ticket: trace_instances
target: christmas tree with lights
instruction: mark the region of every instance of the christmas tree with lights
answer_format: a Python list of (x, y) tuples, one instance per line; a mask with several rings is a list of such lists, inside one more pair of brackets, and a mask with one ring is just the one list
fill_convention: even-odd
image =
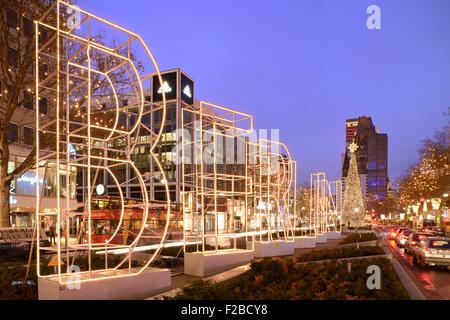
[(358, 147), (353, 141), (348, 148), (350, 152), (350, 161), (344, 195), (344, 199), (342, 215), (342, 221), (349, 227), (359, 228), (361, 226), (365, 224), (365, 211), (360, 182), (360, 178), (359, 178), (355, 153)]

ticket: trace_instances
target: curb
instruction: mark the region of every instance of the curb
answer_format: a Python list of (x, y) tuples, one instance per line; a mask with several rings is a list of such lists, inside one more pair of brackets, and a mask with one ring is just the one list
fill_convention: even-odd
[(390, 259), (395, 271), (401, 282), (404, 287), (412, 300), (426, 300), (424, 295), (421, 292), (414, 282), (410, 277), (402, 265), (395, 258), (385, 246), (383, 246), (384, 251), (390, 254), (391, 254), (391, 259)]

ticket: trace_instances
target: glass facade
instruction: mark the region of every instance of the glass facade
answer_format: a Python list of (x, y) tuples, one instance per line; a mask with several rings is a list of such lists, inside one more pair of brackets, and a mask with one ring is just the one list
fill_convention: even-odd
[(387, 170), (388, 152), (388, 139), (386, 134), (378, 134), (367, 137), (368, 149), (368, 193), (372, 195), (376, 195), (378, 199), (385, 199), (387, 194), (387, 190), (388, 174)]

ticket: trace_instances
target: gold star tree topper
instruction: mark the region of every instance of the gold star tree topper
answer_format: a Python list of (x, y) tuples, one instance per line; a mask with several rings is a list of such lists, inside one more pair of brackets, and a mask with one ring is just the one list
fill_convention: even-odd
[(353, 141), (348, 147), (348, 149), (351, 153), (355, 153), (358, 148), (358, 145)]

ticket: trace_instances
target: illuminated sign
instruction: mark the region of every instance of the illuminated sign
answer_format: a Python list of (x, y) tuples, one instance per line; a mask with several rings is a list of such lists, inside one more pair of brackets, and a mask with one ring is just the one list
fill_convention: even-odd
[(11, 204), (17, 204), (17, 199), (15, 197), (11, 196), (10, 195), (9, 202)]
[[(18, 182), (23, 182), (28, 183), (32, 185), (36, 183), (37, 183), (37, 178), (34, 176), (26, 176), (24, 175), (17, 179)], [(40, 178), (39, 181), (40, 184), (44, 183), (43, 182), (43, 178)]]
[(164, 81), (163, 86), (159, 88), (157, 92), (160, 94), (162, 94), (163, 88), (165, 93), (169, 93), (172, 92), (172, 88), (169, 85), (167, 81)]
[(103, 195), (105, 190), (105, 187), (101, 184), (99, 184), (98, 186), (97, 184), (96, 191), (98, 195)]
[[(165, 96), (167, 101), (172, 100), (179, 98), (189, 105), (193, 105), (194, 101), (194, 85), (193, 81), (180, 71), (173, 71), (175, 72), (165, 73), (161, 75), (163, 83), (161, 84), (157, 76), (153, 76), (152, 85), (153, 87), (152, 92), (153, 98), (153, 102), (162, 102), (162, 94), (164, 90)], [(180, 79), (178, 79), (178, 75), (180, 75)]]
[(157, 76), (153, 76), (153, 87), (152, 92), (153, 98), (153, 102), (162, 102), (162, 93), (164, 88), (164, 91), (166, 100), (173, 100), (177, 98), (177, 72), (172, 72), (170, 73), (166, 73), (161, 75), (163, 82), (162, 86)]
[(183, 91), (183, 94), (190, 98), (192, 98), (192, 94), (189, 86), (187, 84)]
[(188, 104), (191, 105), (194, 103), (194, 85), (192, 80), (182, 73), (181, 74), (181, 86), (182, 90), (181, 95), (181, 99)]

